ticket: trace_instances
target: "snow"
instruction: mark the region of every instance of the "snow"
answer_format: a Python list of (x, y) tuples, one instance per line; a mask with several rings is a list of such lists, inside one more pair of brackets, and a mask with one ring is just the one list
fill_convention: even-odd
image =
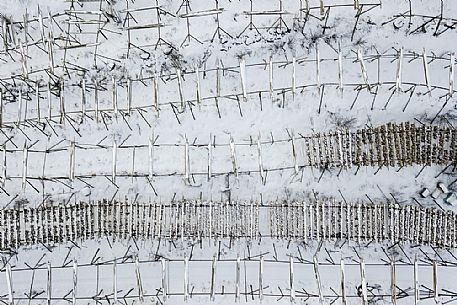
[[(433, 123), (442, 126), (454, 126), (456, 118), (455, 95), (452, 85), (452, 55), (455, 51), (457, 7), (451, 0), (360, 0), (362, 14), (357, 17), (351, 0), (322, 0), (324, 7), (332, 6), (324, 15), (320, 15), (320, 1), (309, 0), (309, 17), (301, 9), (308, 1), (255, 0), (251, 1), (218, 0), (222, 14), (187, 18), (178, 17), (187, 12), (180, 0), (84, 1), (1, 0), (0, 15), (13, 22), (16, 42), (8, 41), (8, 53), (0, 41), (0, 87), (3, 93), (1, 138), (6, 154), (6, 177), (0, 195), (2, 207), (21, 203), (35, 208), (43, 203), (62, 204), (73, 202), (127, 197), (141, 202), (182, 200), (251, 201), (265, 203), (283, 201), (305, 201), (316, 196), (343, 198), (353, 202), (386, 201), (456, 209), (444, 201), (447, 196), (421, 198), (420, 193), (426, 187), (433, 193), (440, 182), (452, 192), (456, 192), (454, 166), (415, 166), (388, 168), (317, 169), (304, 167), (295, 175), (293, 164), (290, 136), (327, 132), (341, 128), (356, 129), (393, 122)], [(22, 249), (11, 255), (14, 268), (28, 262), (33, 265), (42, 255), (59, 266), (70, 248), (68, 261), (89, 262), (95, 248), (100, 248), (102, 260), (122, 257), (126, 251), (139, 255), (141, 260), (155, 259), (157, 241), (141, 241), (137, 249), (133, 241), (115, 241), (109, 246), (105, 240), (87, 242), (57, 246), (51, 253), (42, 246), (33, 249)], [(362, 252), (367, 264), (385, 259), (383, 252), (390, 245), (346, 246), (344, 251), (326, 242), (324, 248), (332, 249), (337, 266), (321, 267), (324, 295), (332, 295), (330, 288), (338, 289), (339, 257), (356, 258), (355, 249)], [(268, 245), (237, 241), (235, 248), (228, 249), (229, 241), (223, 239), (225, 257), (235, 260), (238, 253), (245, 259), (248, 245), (254, 247), (256, 255), (267, 252), (266, 258), (273, 260), (273, 243), (286, 263), (289, 256), (299, 257), (296, 251), (289, 250), (286, 241), (265, 241)], [(190, 264), (191, 283), (197, 291), (209, 291), (211, 258), (216, 252), (217, 241), (206, 241), (199, 252), (209, 262)], [(266, 293), (279, 293), (276, 286), (288, 286), (288, 264), (265, 263)], [(141, 267), (145, 292), (155, 294), (160, 282), (160, 262)], [(312, 266), (296, 266), (297, 287), (317, 293)], [(65, 271), (54, 271), (55, 296), (61, 297), (71, 289), (72, 278), (70, 264)], [(388, 268), (367, 266), (368, 284), (379, 283), (386, 292), (389, 287)], [(235, 262), (218, 267), (218, 290), (223, 283), (234, 294)], [(80, 274), (78, 294), (93, 296), (95, 265)], [(161, 256), (182, 260), (192, 242), (188, 241), (175, 249), (171, 242), (162, 242)], [(120, 285), (124, 293), (136, 285), (134, 265), (120, 265)], [(30, 271), (13, 271), (16, 297), (29, 290)], [(52, 28), (54, 73), (50, 74), (48, 46), (42, 41), (38, 9), (43, 17), (43, 33), (47, 38)], [(452, 265), (440, 268), (440, 288), (453, 289)], [(179, 261), (171, 275), (171, 291), (182, 291), (182, 265)], [(111, 265), (103, 268), (99, 286), (106, 293), (112, 291)], [(190, 13), (216, 9), (216, 1), (190, 1)], [(258, 266), (256, 262), (242, 267), (248, 282), (257, 288)], [(359, 264), (347, 269), (349, 296), (359, 281)], [(324, 261), (323, 246), (312, 243), (302, 249), (310, 261), (316, 251)], [(267, 172), (263, 182), (258, 172), (257, 138), (262, 142), (262, 160)], [(233, 175), (230, 137), (235, 144), (237, 167), (252, 174)], [(398, 281), (405, 287), (412, 288), (412, 268), (410, 264), (406, 273), (398, 273)], [(288, 14), (252, 15), (252, 21), (258, 30), (249, 29), (251, 4), (253, 11), (272, 11), (281, 9)], [(212, 152), (212, 172), (222, 174), (207, 178), (207, 144), (216, 144)], [(394, 92), (398, 75), (399, 51), (403, 48), (401, 92)], [(160, 23), (160, 38), (167, 42), (157, 47), (159, 28), (126, 30), (130, 27)], [(185, 181), (185, 141), (191, 144), (189, 151), (190, 181)], [(71, 142), (75, 142), (75, 176), (82, 178), (69, 179), (71, 170), (70, 153)], [(61, 104), (58, 80), (64, 81), (65, 119), (61, 122)], [(86, 79), (86, 115), (82, 115), (81, 79)], [(150, 138), (153, 143), (153, 179), (148, 182)], [(118, 115), (114, 114), (112, 77), (117, 81)], [(90, 22), (77, 25), (75, 15), (65, 14), (67, 10), (88, 11), (94, 14), (77, 13), (78, 17)], [(367, 89), (358, 55), (359, 50), (363, 57), (371, 90)], [(41, 269), (34, 279), (46, 290), (46, 271)], [(114, 140), (117, 144), (116, 180), (112, 181)], [(19, 40), (25, 49), (28, 77), (24, 78), (23, 62)], [(339, 87), (338, 60), (341, 49), (343, 92)], [(424, 266), (421, 275), (431, 287), (430, 266)], [(216, 297), (215, 303), (234, 303), (233, 295)], [(280, 16), (288, 28), (268, 29)], [(130, 113), (128, 109), (127, 78), (132, 80)], [(27, 172), (24, 189), (24, 147), (28, 147)], [(136, 10), (157, 5), (165, 12), (158, 21), (156, 9)], [(298, 163), (305, 159), (301, 142), (297, 149)], [(208, 295), (191, 298), (194, 303), (210, 301)], [(223, 38), (213, 38), (217, 25), (217, 15)], [(240, 66), (242, 59), (246, 64), (243, 87)], [(412, 246), (408, 253), (411, 259), (421, 251)], [(28, 36), (24, 33), (23, 20), (28, 13)], [(184, 300), (181, 295), (168, 301), (177, 305)], [(296, 93), (292, 94), (294, 57)], [(158, 83), (158, 100), (155, 99), (154, 76)], [(423, 59), (425, 52), (428, 72), (428, 86)], [(88, 46), (65, 49), (68, 45), (77, 46), (77, 41)], [(264, 303), (277, 301), (276, 297), (265, 297)], [(35, 81), (39, 81), (39, 100), (35, 91)], [(197, 81), (201, 92), (201, 103), (197, 97)], [(304, 247), (299, 241), (293, 241), (294, 247)], [(270, 72), (273, 78), (271, 95), (269, 79)], [(6, 288), (1, 288), (0, 295), (8, 295)], [(411, 303), (411, 297), (397, 302)], [(49, 11), (53, 16), (52, 27), (49, 22)], [(48, 83), (53, 91), (49, 100)], [(183, 76), (178, 83), (177, 70)], [(132, 177), (139, 172), (146, 177)], [(19, 89), (24, 97), (20, 104)], [(361, 301), (353, 297), (351, 304)]]

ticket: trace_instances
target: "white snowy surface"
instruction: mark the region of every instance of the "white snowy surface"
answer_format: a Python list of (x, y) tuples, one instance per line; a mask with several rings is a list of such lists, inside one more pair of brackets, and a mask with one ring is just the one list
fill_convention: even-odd
[[(317, 269), (321, 282), (325, 305), (334, 301), (341, 303), (341, 259), (345, 264), (345, 289), (349, 304), (359, 304), (363, 301), (357, 294), (357, 288), (361, 283), (360, 260), (364, 260), (366, 281), (369, 289), (368, 297), (372, 304), (390, 304), (390, 293), (391, 277), (390, 260), (395, 258), (398, 304), (414, 304), (414, 262), (417, 254), (419, 276), (418, 280), (421, 286), (421, 304), (435, 304), (433, 297), (427, 290), (433, 287), (433, 271), (429, 259), (438, 256), (443, 260), (453, 260), (452, 254), (443, 250), (434, 250), (424, 246), (418, 255), (416, 249), (392, 247), (386, 244), (378, 245), (372, 244), (368, 247), (338, 242), (322, 244), (312, 242), (306, 245), (299, 243), (264, 239), (260, 242), (222, 240), (217, 242), (205, 240), (201, 242), (178, 240), (172, 243), (166, 242), (101, 240), (97, 242), (86, 242), (78, 248), (71, 244), (58, 246), (50, 252), (37, 249), (22, 251), (11, 261), (15, 295), (18, 299), (32, 293), (39, 293), (36, 303), (46, 301), (48, 291), (48, 261), (51, 265), (52, 282), (51, 297), (56, 299), (55, 303), (66, 303), (56, 300), (67, 295), (69, 302), (72, 297), (74, 266), (71, 259), (77, 261), (77, 303), (95, 302), (92, 298), (99, 293), (100, 302), (113, 301), (114, 282), (117, 282), (119, 302), (138, 303), (139, 299), (135, 260), (138, 255), (138, 268), (146, 303), (160, 304), (163, 299), (161, 258), (167, 259), (168, 297), (165, 303), (174, 304), (199, 304), (203, 303), (230, 304), (235, 303), (237, 257), (240, 257), (240, 303), (259, 303), (259, 262), (261, 255), (264, 259), (263, 274), (263, 303), (290, 303), (290, 258), (293, 258), (293, 281), (296, 293), (294, 303), (303, 304), (319, 304), (318, 293), (313, 257), (317, 258)], [(445, 265), (438, 263), (437, 274), (442, 303), (454, 299), (449, 292), (455, 290), (455, 265)], [(218, 259), (215, 268), (215, 298), (211, 301), (210, 294), (212, 271), (212, 261), (214, 256)], [(184, 301), (185, 274), (184, 257), (189, 259), (188, 271), (189, 299)], [(3, 294), (7, 294), (6, 280), (4, 276), (0, 280)], [(112, 265), (115, 259), (117, 263), (115, 272)], [(29, 267), (37, 268), (34, 272)]]
[[(235, 143), (250, 144), (236, 146), (239, 167), (258, 170), (256, 141), (290, 140), (290, 133), (307, 135), (343, 127), (354, 129), (395, 121), (455, 125), (455, 94), (450, 96), (450, 59), (457, 46), (457, 7), (452, 0), (381, 0), (360, 1), (364, 13), (358, 19), (351, 0), (323, 0), (324, 5), (347, 5), (332, 8), (322, 17), (319, 11), (319, 1), (309, 1), (311, 16), (299, 12), (301, 1), (283, 1), (284, 21), (291, 31), (264, 29), (276, 21), (278, 15), (252, 16), (259, 31), (248, 29), (238, 36), (249, 24), (250, 1), (219, 1), (221, 27), (232, 36), (211, 41), (216, 28), (215, 15), (189, 18), (190, 32), (196, 40), (185, 41), (187, 33), (185, 9), (178, 0), (158, 1), (161, 8), (175, 15), (161, 15), (161, 37), (171, 45), (154, 46), (159, 37), (157, 27), (127, 31), (128, 27), (158, 23), (156, 10), (132, 11), (156, 5), (155, 1), (148, 1), (74, 2), (73, 11), (103, 11), (104, 15), (77, 15), (85, 20), (103, 20), (97, 39), (98, 24), (82, 24), (80, 28), (67, 20), (77, 20), (63, 11), (72, 9), (69, 1), (1, 0), (0, 15), (15, 22), (16, 41), (35, 43), (27, 48), (28, 79), (24, 81), (20, 45), (15, 43), (7, 53), (0, 45), (0, 85), (4, 97), (1, 142), (6, 150), (6, 180), (0, 195), (1, 205), (25, 204), (36, 206), (44, 202), (59, 203), (128, 197), (143, 201), (162, 201), (188, 199), (258, 201), (306, 200), (317, 195), (356, 201), (378, 200), (414, 203), (413, 198), (425, 205), (438, 205), (449, 209), (442, 199), (420, 198), (419, 193), (424, 187), (434, 190), (438, 182), (444, 182), (454, 192), (454, 167), (361, 168), (320, 170), (302, 167), (298, 175), (291, 169), (269, 171), (264, 185), (258, 173), (234, 176), (231, 172), (230, 136)], [(74, 247), (67, 260), (89, 261), (96, 248), (102, 249), (102, 260), (122, 257), (128, 246), (126, 241), (115, 241), (113, 250), (103, 241), (94, 241)], [(262, 158), (266, 168), (276, 169), (293, 165), (289, 141), (262, 146)], [(21, 266), (27, 261), (31, 266), (45, 253), (45, 259), (61, 265), (69, 245), (61, 245), (49, 253), (43, 248), (19, 250), (12, 262)], [(265, 264), (265, 280), (287, 288), (288, 265)], [(178, 173), (170, 176), (156, 176), (150, 182), (142, 177), (121, 177), (120, 173), (148, 172), (150, 167), (147, 144), (154, 138), (153, 168), (155, 173)], [(49, 58), (39, 25), (38, 5), (42, 13), (45, 37), (52, 30), (54, 37), (54, 75), (49, 75)], [(147, 292), (157, 293), (159, 264), (141, 269)], [(93, 296), (95, 266), (79, 278), (78, 294)], [(338, 290), (339, 266), (321, 272), (326, 294), (331, 295), (330, 286)], [(298, 283), (316, 293), (312, 266), (297, 268)], [(387, 292), (389, 285), (388, 269), (367, 271), (368, 283), (379, 283)], [(218, 290), (223, 283), (234, 290), (234, 267), (232, 263), (218, 271)], [(213, 171), (228, 173), (208, 179), (206, 175), (208, 141), (223, 145), (213, 151)], [(195, 270), (195, 289), (208, 291), (210, 280), (207, 271), (200, 273), (198, 265), (191, 265)], [(27, 175), (38, 177), (58, 177), (51, 181), (28, 179), (23, 190), (23, 146), (29, 147)], [(93, 177), (70, 181), (70, 141), (76, 144), (75, 172)], [(17, 297), (29, 289), (30, 272), (19, 276), (13, 271)], [(278, 10), (280, 3), (276, 0), (253, 0), (253, 11)], [(140, 252), (140, 259), (148, 260), (156, 250), (156, 242), (142, 242), (133, 252)], [(182, 259), (190, 247), (182, 245), (175, 249), (167, 242), (162, 256)], [(56, 293), (66, 294), (71, 288), (71, 272), (60, 273), (69, 279), (59, 281), (59, 270), (55, 277)], [(190, 149), (190, 183), (184, 182), (186, 140), (203, 146)], [(441, 288), (455, 289), (453, 267), (440, 268), (446, 280), (440, 280)], [(385, 257), (380, 246), (369, 245), (364, 260), (378, 262)], [(404, 54), (402, 65), (402, 92), (395, 92), (398, 61), (398, 52), (402, 47)], [(135, 286), (134, 270), (130, 264), (121, 283), (124, 292)], [(191, 13), (215, 8), (215, 1), (191, 1)], [(59, 79), (64, 80), (64, 100), (67, 119), (60, 123)], [(359, 279), (358, 265), (348, 272), (348, 287), (353, 295)], [(404, 289), (412, 287), (412, 269), (410, 265), (405, 272), (397, 272)], [(111, 265), (99, 282), (105, 293), (112, 292)], [(228, 257), (246, 256), (246, 242), (238, 242), (237, 250), (225, 248)], [(115, 184), (111, 183), (114, 140), (119, 145)], [(367, 90), (357, 55), (358, 49), (363, 55), (371, 90)], [(240, 59), (246, 62), (246, 101), (243, 96), (240, 74)], [(256, 266), (243, 267), (250, 278), (246, 284), (258, 285)], [(112, 76), (117, 80), (118, 115), (113, 114)], [(287, 242), (276, 242), (275, 246), (287, 262), (287, 253), (298, 257), (296, 251), (288, 252)], [(182, 292), (182, 266), (177, 266), (173, 290)], [(81, 79), (86, 79), (86, 116), (82, 115)], [(100, 121), (96, 123), (94, 81), (98, 83)], [(342, 53), (343, 93), (339, 89), (338, 49)], [(203, 257), (210, 260), (217, 251), (206, 243), (201, 251)], [(346, 248), (342, 255), (336, 247), (335, 262), (342, 256), (357, 257), (352, 248)], [(127, 78), (132, 79), (131, 110), (128, 114)], [(178, 69), (182, 75), (181, 86), (186, 109), (182, 109), (177, 77)], [(27, 39), (21, 25), (26, 11), (30, 19)], [(430, 267), (424, 267), (420, 274), (431, 287)], [(292, 58), (296, 60), (295, 82), (296, 94), (292, 94)], [(153, 78), (159, 74), (159, 99), (155, 100)], [(201, 103), (197, 103), (197, 67), (200, 72)], [(423, 59), (425, 51), (431, 92), (427, 88)], [(233, 296), (216, 298), (215, 303), (233, 304)], [(272, 57), (273, 97), (269, 87), (269, 62)], [(42, 270), (36, 279), (45, 290), (46, 271)], [(256, 254), (271, 252), (271, 245), (257, 246)], [(76, 41), (93, 45), (65, 50), (65, 45), (77, 45)], [(209, 296), (190, 299), (196, 304), (209, 302)], [(317, 244), (307, 246), (308, 260), (316, 250)], [(219, 75), (220, 91), (217, 84), (217, 68), (231, 67)], [(34, 85), (39, 80), (39, 110)], [(317, 75), (316, 49), (320, 58), (319, 79)], [(182, 296), (170, 300), (170, 305), (183, 302)], [(413, 304), (410, 297), (397, 302), (401, 304)], [(144, 149), (130, 149), (129, 145), (145, 145)], [(298, 148), (298, 159), (304, 159), (303, 150)], [(131, 10), (132, 19), (126, 20), (126, 10)], [(48, 88), (50, 81), (53, 93), (49, 101)], [(22, 91), (23, 101), (20, 106), (18, 89)], [(134, 46), (127, 53), (129, 37)], [(55, 16), (50, 27), (48, 12)], [(272, 283), (269, 292), (279, 293)], [(359, 304), (361, 299), (355, 297), (350, 303)], [(49, 149), (61, 149), (54, 153), (43, 153)], [(412, 248), (410, 257), (420, 252)], [(211, 268), (209, 261), (201, 270)], [(8, 295), (1, 287), (0, 296)], [(67, 44), (67, 30), (72, 34)], [(262, 302), (276, 302), (273, 297)], [(432, 297), (423, 304), (435, 302)], [(280, 300), (289, 303), (288, 296)]]

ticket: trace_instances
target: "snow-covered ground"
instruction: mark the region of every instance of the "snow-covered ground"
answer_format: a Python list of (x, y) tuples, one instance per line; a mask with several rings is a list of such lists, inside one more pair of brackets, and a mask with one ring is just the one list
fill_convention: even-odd
[[(449, 194), (423, 198), (418, 194), (426, 187), (433, 193), (440, 181), (452, 192), (457, 191), (454, 166), (361, 167), (320, 169), (303, 166), (295, 173), (292, 138), (347, 128), (351, 130), (382, 125), (389, 122), (439, 125), (454, 128), (456, 121), (454, 72), (457, 31), (457, 7), (452, 0), (289, 0), (210, 0), (198, 1), (164, 0), (71, 1), (57, 0), (1, 0), (0, 5), (1, 26), (0, 57), (1, 121), (0, 125), (1, 205), (37, 207), (41, 204), (59, 204), (128, 198), (135, 202), (194, 200), (273, 202), (302, 201), (321, 196), (357, 202), (395, 202), (454, 209), (444, 201)], [(81, 265), (89, 261), (98, 247), (101, 262), (138, 253), (141, 262), (162, 257), (179, 260), (172, 275), (170, 292), (182, 293), (183, 257), (198, 247), (205, 266), (190, 263), (190, 282), (197, 291), (210, 293), (211, 261), (214, 254), (223, 251), (229, 263), (218, 262), (217, 294), (226, 285), (229, 297), (216, 295), (215, 302), (233, 303), (235, 299), (235, 274), (236, 257), (240, 254), (243, 277), (240, 302), (260, 300), (245, 292), (258, 288), (258, 261), (246, 265), (244, 259), (265, 253), (265, 260), (275, 260), (273, 252), (279, 250), (283, 264), (265, 262), (265, 302), (289, 302), (289, 256), (300, 257), (295, 248), (305, 245), (293, 240), (294, 250), (289, 249), (287, 241), (270, 241), (266, 245), (240, 241), (230, 249), (228, 240), (223, 240), (223, 250), (215, 250), (217, 241), (173, 246), (169, 241), (136, 242), (103, 240), (56, 246), (51, 253), (42, 246), (4, 253), (3, 257), (12, 264), (16, 298), (29, 289), (30, 272), (16, 273), (13, 269), (35, 264), (41, 256), (57, 265), (76, 259)], [(347, 269), (348, 295), (354, 295), (360, 282), (358, 252), (366, 259), (368, 284), (382, 286), (377, 295), (389, 295), (389, 266), (370, 267), (368, 263), (383, 263), (384, 250), (400, 252), (397, 245), (344, 246), (343, 252), (332, 244), (319, 245), (311, 243), (302, 250), (312, 263), (312, 255), (317, 252), (319, 261), (324, 261), (327, 247), (333, 254), (336, 266), (320, 268), (326, 303), (332, 301), (330, 286), (339, 292), (339, 257), (355, 258), (357, 264)], [(159, 293), (161, 268), (159, 261), (150, 265), (142, 263), (140, 269), (146, 295)], [(295, 267), (296, 287), (317, 295), (313, 265)], [(72, 263), (68, 268), (53, 272), (56, 301), (72, 289)], [(93, 296), (95, 266), (91, 264), (78, 280), (78, 297)], [(440, 294), (453, 289), (453, 266), (439, 267)], [(410, 288), (411, 296), (397, 303), (412, 304), (413, 267), (409, 261), (406, 273), (397, 272), (402, 289)], [(118, 265), (131, 275), (118, 280), (123, 293), (136, 286), (134, 263)], [(111, 264), (97, 286), (104, 289), (103, 296), (112, 292)], [(420, 272), (421, 284), (431, 286), (431, 266), (424, 266)], [(297, 141), (296, 157), (300, 165), (306, 158), (303, 141)], [(439, 252), (424, 258), (457, 262), (456, 257)], [(35, 280), (46, 289), (46, 270), (40, 270)], [(258, 141), (266, 174), (263, 180), (259, 172)], [(412, 261), (417, 253), (422, 258), (422, 248), (412, 247), (406, 251)], [(8, 301), (7, 285), (0, 284), (0, 297)], [(210, 296), (205, 294), (202, 299), (192, 296), (191, 302), (209, 302)], [(211, 169), (214, 174), (208, 177), (208, 155), (211, 142)], [(279, 293), (278, 286), (287, 297), (281, 298), (266, 295)], [(167, 301), (176, 304), (183, 302), (183, 295)], [(349, 303), (361, 303), (361, 297), (350, 297)], [(246, 254), (250, 246), (255, 248), (254, 254)], [(234, 173), (234, 158), (240, 173)], [(313, 297), (308, 302), (319, 303), (319, 298)], [(4, 267), (0, 281), (6, 280)], [(72, 250), (65, 260), (69, 246)]]

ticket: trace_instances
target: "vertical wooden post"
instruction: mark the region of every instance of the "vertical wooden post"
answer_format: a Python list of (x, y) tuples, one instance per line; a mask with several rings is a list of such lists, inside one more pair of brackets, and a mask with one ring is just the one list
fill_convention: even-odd
[(294, 273), (294, 261), (292, 256), (290, 256), (289, 259), (289, 284), (290, 296), (290, 300), (292, 303), (295, 299), (295, 292)]
[(449, 71), (449, 96), (451, 97), (453, 96), (454, 88), (454, 72), (455, 58), (455, 54), (453, 53), (450, 54)]
[(414, 271), (413, 269), (414, 275), (414, 304), (417, 305), (418, 305), (420, 299), (419, 282), (419, 267), (417, 257), (416, 255), (414, 262)]
[(154, 133), (151, 133), (153, 134), (149, 137), (148, 148), (148, 158), (149, 168), (149, 172), (148, 176), (151, 183), (154, 176), (154, 164), (153, 160), (154, 156)]
[(247, 95), (246, 76), (246, 65), (245, 60), (244, 58), (240, 60), (239, 65), (240, 77), (242, 89), (242, 93), (243, 99), (245, 102), (247, 99)]
[(395, 261), (392, 257), (390, 264), (391, 284), (390, 283), (391, 296), (391, 300), (392, 304), (396, 304), (397, 295), (396, 290), (396, 268)]
[(184, 163), (184, 178), (186, 182), (186, 183), (190, 183), (190, 159), (189, 148), (189, 144), (186, 136), (185, 144)]
[(187, 255), (184, 258), (184, 301), (187, 301), (189, 297), (189, 259)]
[(235, 290), (235, 301), (238, 302), (240, 301), (240, 278), (241, 260), (238, 254), (236, 261), (236, 269)]
[(117, 279), (117, 261), (118, 260), (114, 259), (113, 264), (113, 291), (114, 305), (117, 305), (118, 303), (118, 296)]
[(263, 299), (263, 282), (264, 264), (264, 259), (263, 254), (261, 257), (260, 255), (259, 268), (259, 298), (261, 302)]
[(73, 265), (73, 282), (72, 299), (72, 305), (74, 305), (76, 304), (77, 290), (77, 278), (78, 280), (77, 271), (78, 265), (76, 260), (74, 260)]
[(93, 83), (94, 87), (94, 91), (95, 109), (95, 116), (96, 122), (98, 125), (99, 121), (99, 106), (98, 89), (98, 84), (96, 80), (94, 79)]
[(50, 262), (48, 262), (47, 267), (47, 304), (49, 305), (51, 304), (52, 296), (52, 267)]
[(269, 90), (271, 101), (273, 101), (273, 92), (274, 88), (273, 83), (273, 63), (272, 56), (270, 56), (269, 59)]
[(117, 153), (118, 145), (116, 139), (113, 140), (112, 153), (112, 180), (114, 184), (116, 180), (117, 162)]
[(319, 271), (319, 265), (317, 257), (318, 256), (314, 256), (313, 259), (313, 264), (315, 277), (318, 289), (319, 300), (319, 304), (321, 305), (324, 305), (324, 299), (321, 282)]
[(167, 298), (167, 292), (168, 288), (167, 281), (167, 263), (165, 259), (166, 258), (161, 258), (161, 286), (163, 298), (164, 303)]
[(402, 71), (403, 53), (403, 47), (401, 47), (398, 53), (397, 65), (396, 78), (396, 89), (397, 93), (402, 91)]
[(434, 299), (437, 305), (441, 303), (439, 295), (438, 280), (438, 273), (437, 275), (438, 270), (438, 266), (436, 260), (434, 260), (433, 263), (433, 285)]
[(360, 272), (361, 280), (362, 298), (363, 304), (366, 305), (368, 304), (368, 297), (367, 292), (368, 294), (367, 287), (366, 277), (365, 270), (365, 264), (363, 259), (361, 257), (360, 262)]
[(27, 178), (28, 160), (28, 152), (27, 141), (24, 145), (23, 152), (23, 161), (22, 180), (22, 190), (25, 191), (27, 182)]
[(341, 295), (342, 305), (346, 305), (347, 303), (346, 293), (345, 282), (345, 265), (344, 260), (345, 259), (341, 258), (340, 263), (340, 274), (341, 282), (340, 280), (341, 290)]
[(135, 270), (137, 283), (138, 293), (138, 299), (140, 303), (143, 303), (144, 301), (144, 296), (142, 284), (141, 275), (140, 271), (139, 260), (138, 256), (136, 256), (135, 259)]
[(210, 300), (214, 301), (215, 299), (216, 281), (216, 269), (217, 259), (217, 255), (214, 255), (213, 257), (211, 269), (211, 279), (210, 296)]
[(87, 102), (86, 95), (86, 80), (83, 78), (81, 82), (81, 109), (83, 121), (86, 115), (86, 106)]
[(8, 301), (9, 305), (14, 305), (14, 296), (13, 283), (11, 267), (9, 263), (7, 263), (6, 266), (6, 280), (8, 288)]
[(422, 56), (423, 62), (424, 76), (426, 85), (428, 90), (429, 95), (431, 95), (431, 87), (429, 73), (428, 62), (426, 50), (424, 47)]
[(339, 45), (338, 54), (338, 81), (340, 93), (341, 97), (343, 97), (343, 89), (344, 91), (343, 82), (343, 58), (341, 48)]
[(201, 103), (201, 98), (202, 100), (201, 92), (200, 79), (200, 75), (198, 66), (197, 66), (195, 71), (196, 81), (196, 97), (197, 103), (200, 107)]

